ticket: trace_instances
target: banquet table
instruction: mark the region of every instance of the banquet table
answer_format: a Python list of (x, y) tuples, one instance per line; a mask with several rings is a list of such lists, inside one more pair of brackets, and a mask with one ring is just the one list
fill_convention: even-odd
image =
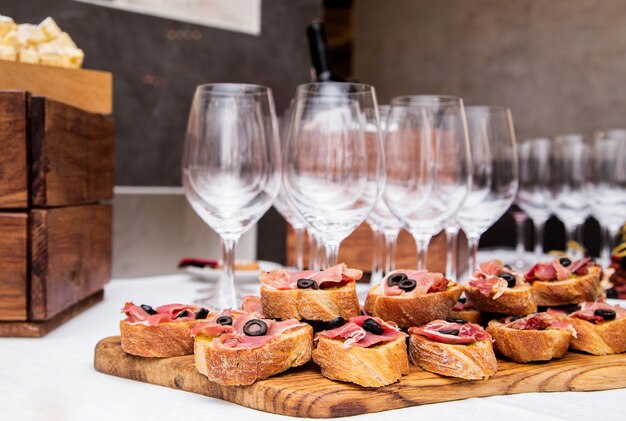
[[(177, 302), (192, 302), (205, 283), (188, 274), (128, 279), (115, 279), (106, 288), (104, 301), (96, 305), (42, 338), (0, 338), (0, 420), (106, 420), (127, 419), (156, 420), (271, 420), (292, 418), (258, 411), (220, 400), (190, 393), (101, 374), (93, 368), (94, 347), (100, 339), (117, 334), (121, 308), (125, 301), (154, 304)], [(400, 419), (475, 420), (495, 419), (520, 420), (626, 420), (626, 389), (595, 392), (569, 392), (535, 393), (469, 399), (356, 416), (355, 420), (396, 420)]]

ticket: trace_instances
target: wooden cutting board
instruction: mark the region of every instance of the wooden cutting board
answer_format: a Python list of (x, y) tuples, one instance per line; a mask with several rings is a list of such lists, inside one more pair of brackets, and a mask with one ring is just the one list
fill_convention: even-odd
[(255, 409), (289, 416), (323, 418), (349, 416), (420, 405), (477, 397), (534, 392), (575, 391), (592, 391), (613, 389), (626, 387), (626, 354), (603, 356), (592, 356), (569, 352), (564, 358), (547, 363), (519, 364), (506, 361), (498, 361), (498, 374), (486, 381), (470, 381), (444, 377), (430, 373), (411, 365), (411, 373), (396, 384), (376, 389), (369, 389), (324, 378), (315, 364), (311, 363), (245, 387), (222, 386), (209, 381), (195, 370), (193, 356), (176, 357), (163, 359), (137, 357), (126, 354), (121, 348), (119, 336), (102, 339), (96, 346), (94, 363), (96, 370), (111, 375), (187, 391), (225, 400)]

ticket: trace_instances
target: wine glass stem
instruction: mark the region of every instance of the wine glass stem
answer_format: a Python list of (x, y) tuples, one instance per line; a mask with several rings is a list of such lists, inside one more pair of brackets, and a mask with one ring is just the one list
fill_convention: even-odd
[(298, 271), (302, 271), (304, 267), (303, 258), (303, 248), (304, 232), (306, 230), (302, 227), (294, 227), (294, 231), (296, 244), (296, 260), (295, 264)]
[(456, 281), (458, 276), (457, 271), (457, 246), (458, 242), (457, 240), (458, 236), (459, 228), (455, 226), (445, 228), (446, 236), (447, 249), (446, 268), (446, 275), (448, 278)]
[(477, 259), (478, 243), (479, 245), (480, 234), (474, 233), (469, 233), (467, 236), (468, 240), (469, 252), (469, 269), (470, 273), (474, 273), (478, 268)]
[(545, 222), (534, 222), (535, 240), (534, 252), (538, 261), (543, 254), (543, 237)]
[(414, 235), (414, 239), (415, 239), (418, 257), (418, 264), (417, 266), (418, 270), (423, 270), (427, 269), (427, 260), (428, 248), (430, 240), (432, 236), (428, 234), (420, 234)]
[(324, 269), (328, 263), (327, 258), (326, 246), (323, 238), (318, 235), (317, 238), (317, 247), (318, 245), (316, 264), (317, 269), (320, 270)]
[(602, 246), (601, 251), (600, 259), (603, 266), (607, 266), (611, 264), (610, 258), (612, 249), (611, 244), (611, 236), (609, 227), (600, 224), (600, 229)]
[(517, 217), (519, 218), (515, 218), (516, 226), (516, 259), (519, 261), (523, 261), (525, 252), (525, 226), (527, 218), (521, 218)]
[(319, 270), (318, 259), (318, 241), (317, 237), (312, 230), (308, 230), (309, 250), (309, 255), (308, 266), (309, 270)]
[(396, 252), (397, 240), (399, 232), (395, 231), (396, 232), (390, 231), (385, 233), (386, 252), (385, 267), (385, 276), (396, 269)]
[(372, 229), (373, 243), (372, 265), (372, 269), (370, 279), (370, 285), (374, 286), (379, 283), (382, 278), (382, 232), (376, 229)]
[(333, 241), (329, 241), (325, 243), (326, 253), (326, 258), (325, 265), (326, 263), (326, 268), (334, 266), (337, 264), (338, 255), (339, 247), (340, 246), (339, 242)]
[(230, 308), (235, 309), (237, 308), (235, 284), (234, 259), (235, 249), (238, 239), (236, 238), (222, 238), (221, 242), (222, 254), (222, 271), (218, 283), (218, 293), (216, 306), (220, 309), (225, 309)]

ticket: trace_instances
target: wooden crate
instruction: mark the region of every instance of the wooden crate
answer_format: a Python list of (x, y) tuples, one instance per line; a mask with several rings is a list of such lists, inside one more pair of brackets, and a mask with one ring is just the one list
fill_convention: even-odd
[[(367, 272), (371, 272), (373, 253), (373, 238), (371, 230), (368, 225), (364, 223), (357, 228), (351, 235), (342, 242), (338, 258), (338, 262), (345, 262), (348, 266), (361, 269)], [(399, 236), (397, 245), (396, 262), (396, 268), (417, 268), (417, 257), (416, 246), (412, 236), (403, 230)], [(430, 271), (445, 272), (446, 260), (446, 245), (445, 234), (442, 233), (432, 239), (429, 248), (427, 260), (427, 266)], [(287, 263), (292, 267), (295, 263), (295, 236), (290, 227), (287, 236)], [(461, 270), (465, 270), (468, 255), (465, 237), (462, 233), (459, 239), (459, 261), (461, 265)], [(306, 267), (308, 263), (308, 242), (305, 237), (305, 250), (304, 255)]]
[(102, 299), (102, 289), (111, 278), (112, 234), (112, 211), (110, 205), (98, 203), (112, 199), (114, 176), (114, 127), (112, 118), (93, 113), (24, 91), (0, 91), (0, 212), (0, 336), (41, 336), (74, 315)]

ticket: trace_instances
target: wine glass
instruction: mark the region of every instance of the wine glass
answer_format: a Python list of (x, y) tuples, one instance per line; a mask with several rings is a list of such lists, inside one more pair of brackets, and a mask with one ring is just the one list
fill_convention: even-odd
[(518, 148), (519, 160), (519, 189), (516, 201), (518, 206), (525, 212), (532, 221), (534, 226), (535, 239), (534, 254), (538, 261), (543, 253), (543, 232), (545, 224), (551, 214), (550, 206), (551, 196), (550, 190), (551, 170), (550, 158), (552, 142), (547, 138), (533, 138), (521, 142)]
[[(388, 274), (395, 269), (395, 261), (397, 238), (402, 227), (402, 222), (390, 211), (383, 198), (381, 197), (367, 219), (373, 234), (373, 239), (374, 245), (373, 256), (372, 273), (370, 279), (370, 285), (373, 286), (380, 282), (383, 273)], [(380, 122), (383, 141), (386, 128), (386, 121), (389, 114), (390, 107), (386, 104), (379, 107)], [(382, 264), (382, 257), (383, 241), (384, 239), (385, 259), (384, 270)]]
[(412, 234), (416, 243), (418, 254), (418, 269), (427, 269), (426, 257), (430, 239), (442, 229), (444, 223), (452, 218), (458, 211), (470, 190), (470, 156), (463, 102), (461, 98), (446, 96), (401, 96), (393, 99), (386, 127), (385, 148), (387, 167), (387, 182), (384, 193), (384, 199), (392, 213), (403, 222), (404, 227)]
[(578, 228), (583, 224), (590, 213), (590, 209), (588, 197), (591, 166), (591, 150), (590, 145), (581, 134), (569, 134), (555, 137), (552, 147), (551, 161), (552, 173), (552, 197), (550, 201), (552, 211), (564, 224), (566, 231), (566, 247), (569, 255), (576, 257), (581, 257), (581, 251), (571, 247), (572, 242), (578, 242)]
[(518, 168), (517, 149), (511, 114), (508, 108), (494, 106), (471, 106), (466, 108), (467, 123), (472, 155), (472, 184), (471, 191), (457, 216), (457, 220), (467, 235), (469, 246), (469, 268), (470, 274), (477, 269), (477, 251), (479, 240), (482, 234), (506, 212), (514, 201), (518, 187)]
[(352, 83), (325, 82), (300, 85), (297, 89), (291, 123), (285, 151), (285, 169), (283, 180), (288, 197), (308, 226), (314, 229), (326, 246), (326, 267), (336, 265), (339, 244), (363, 222), (371, 211), (380, 195), (384, 184), (384, 165), (377, 104), (374, 88), (368, 85)]
[(187, 199), (197, 214), (214, 230), (220, 235), (222, 246), (222, 271), (217, 286), (211, 295), (205, 299), (219, 309), (238, 307), (234, 281), (234, 253), (237, 242), (242, 234), (255, 224), (271, 205), (280, 188), (281, 166), (280, 146), (273, 99), (271, 90), (263, 86), (245, 84), (218, 84), (199, 85), (196, 89), (189, 115), (182, 165), (182, 182)]
[(626, 221), (626, 166), (626, 130), (616, 129), (597, 132), (595, 135), (592, 151), (593, 174), (589, 191), (591, 207), (594, 215), (599, 222), (604, 235), (602, 259), (608, 263), (610, 259), (611, 241), (618, 235), (620, 228)]

